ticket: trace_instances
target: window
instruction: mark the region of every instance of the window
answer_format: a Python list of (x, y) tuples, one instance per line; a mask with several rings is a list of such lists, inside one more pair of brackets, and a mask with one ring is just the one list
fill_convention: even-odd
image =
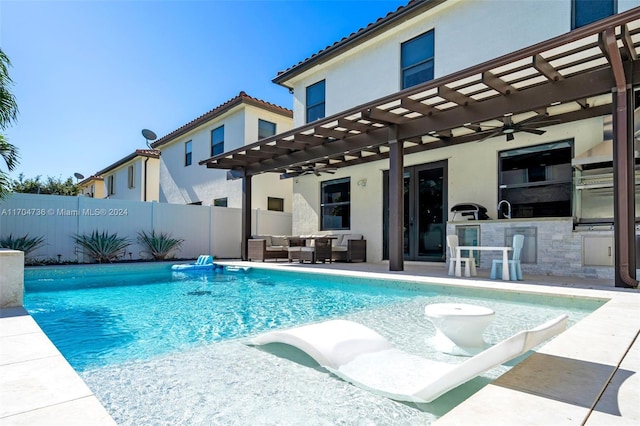
[(211, 156), (215, 156), (224, 153), (224, 126), (221, 126), (211, 131)]
[(325, 117), (325, 81), (323, 80), (306, 88), (306, 122), (311, 122)]
[(134, 165), (130, 165), (128, 168), (128, 188), (135, 188), (135, 167)]
[(228, 207), (228, 201), (227, 197), (223, 198), (214, 199), (213, 205), (217, 207)]
[(432, 30), (424, 34), (402, 44), (401, 49), (401, 59), (402, 89), (404, 89), (434, 79), (434, 31)]
[(276, 134), (276, 124), (265, 120), (259, 119), (258, 122), (258, 139), (263, 139), (272, 136)]
[(617, 9), (616, 0), (572, 0), (572, 30), (577, 28), (615, 14)]
[(107, 195), (114, 195), (115, 193), (115, 175), (111, 175), (107, 177)]
[(573, 156), (573, 145), (571, 141), (563, 141), (547, 144), (527, 147), (501, 152), (499, 156), (499, 199), (508, 201), (511, 205), (511, 218), (548, 217), (571, 217), (572, 171), (571, 160)]
[(321, 183), (321, 230), (339, 230), (350, 229), (350, 178), (344, 178)]
[(272, 197), (268, 197), (268, 202), (267, 206), (268, 210), (273, 211), (278, 211), (283, 212), (284, 210), (284, 199), (280, 198)]
[(185, 156), (184, 163), (185, 167), (191, 165), (192, 163), (192, 141), (189, 141), (185, 142)]

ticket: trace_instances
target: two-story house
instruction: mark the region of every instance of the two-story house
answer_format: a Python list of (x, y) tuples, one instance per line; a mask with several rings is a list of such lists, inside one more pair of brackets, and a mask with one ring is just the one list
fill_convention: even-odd
[[(210, 168), (228, 169), (248, 180), (267, 171), (294, 178), (293, 232), (302, 234), (320, 232), (357, 232), (367, 236), (369, 260), (389, 260), (390, 270), (401, 270), (405, 260), (442, 262), (447, 258), (445, 234), (454, 232), (470, 244), (505, 246), (516, 232), (526, 235), (523, 263), (525, 271), (547, 274), (596, 276), (616, 273), (616, 286), (635, 283), (635, 253), (633, 111), (639, 105), (634, 87), (640, 82), (632, 71), (640, 42), (640, 1), (634, 1), (474, 2), (459, 0), (414, 1), (278, 74), (274, 81), (294, 93), (294, 129), (202, 162)], [(593, 209), (578, 180), (589, 174), (580, 157), (603, 144), (610, 146), (607, 160), (601, 165), (607, 185)], [(595, 235), (576, 227), (584, 220), (588, 226), (601, 222), (608, 226), (608, 233)], [(613, 114), (613, 143), (604, 128)]]
[[(269, 137), (290, 129), (293, 124), (293, 111), (250, 96), (241, 91), (237, 96), (152, 143), (152, 147), (160, 151), (160, 192), (159, 197), (161, 202), (184, 204), (197, 204), (241, 208), (243, 191), (241, 179), (235, 179), (222, 170), (208, 170), (197, 165), (199, 161), (243, 146), (250, 142)], [(266, 174), (255, 179), (252, 203), (254, 209), (291, 212), (292, 196), (292, 182), (288, 180), (281, 180), (278, 175)]]
[(79, 182), (78, 184), (80, 188), (80, 195), (88, 197), (95, 198), (99, 199), (104, 198), (104, 180), (102, 176), (93, 175), (86, 178)]
[(159, 188), (158, 181), (160, 161), (160, 152), (153, 149), (137, 149), (135, 151), (96, 173), (91, 182), (86, 183), (90, 189), (92, 184), (94, 189), (94, 198), (99, 198), (100, 191), (99, 186), (103, 184), (102, 193), (104, 198), (137, 201), (159, 201)]

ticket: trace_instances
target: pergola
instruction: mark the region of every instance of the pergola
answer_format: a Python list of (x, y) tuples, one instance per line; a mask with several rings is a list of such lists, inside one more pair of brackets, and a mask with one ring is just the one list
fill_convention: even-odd
[(640, 81), (638, 58), (640, 46), (640, 8), (635, 8), (546, 41), (455, 73), (407, 89), (200, 162), (210, 168), (227, 169), (232, 177), (243, 179), (243, 218), (242, 222), (243, 258), (247, 257), (246, 244), (251, 228), (251, 177), (266, 172), (288, 174), (318, 170), (323, 167), (340, 168), (385, 159), (389, 160), (389, 270), (403, 270), (403, 181), (404, 155), (459, 144), (480, 141), (496, 132), (496, 126), (508, 137), (518, 131), (536, 132), (538, 128), (612, 114), (614, 141), (614, 191), (615, 285), (621, 287), (637, 287), (635, 253), (634, 100), (633, 89)]

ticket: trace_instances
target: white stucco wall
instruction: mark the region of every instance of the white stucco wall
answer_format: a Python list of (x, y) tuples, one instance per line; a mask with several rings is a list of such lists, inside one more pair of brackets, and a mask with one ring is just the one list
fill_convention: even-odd
[[(211, 205), (214, 199), (227, 198), (228, 207), (240, 208), (242, 201), (242, 180), (229, 181), (226, 177), (226, 170), (209, 169), (197, 163), (210, 157), (211, 131), (224, 125), (224, 146), (225, 152), (258, 141), (258, 120), (262, 119), (276, 124), (276, 132), (280, 133), (290, 129), (292, 125), (291, 118), (251, 105), (243, 104), (237, 107), (167, 144), (157, 147), (161, 150), (160, 173), (160, 202), (186, 204), (200, 202), (205, 205)], [(253, 187), (252, 208), (266, 210), (268, 197), (283, 198), (285, 211), (291, 213), (291, 180), (280, 180), (278, 175), (272, 173), (253, 177), (252, 181)], [(185, 142), (192, 141), (192, 165), (184, 166)]]
[[(326, 83), (326, 117), (401, 90), (400, 63), (400, 49), (402, 43), (433, 29), (435, 35), (434, 78), (442, 77), (565, 33), (571, 31), (571, 0), (541, 1), (537, 0), (485, 1), (450, 0), (433, 10), (405, 22), (379, 36), (360, 45), (285, 82), (294, 88), (294, 122), (296, 127), (305, 124), (306, 87), (324, 79)], [(617, 11), (621, 12), (640, 5), (640, 0), (619, 0)]]
[[(104, 181), (95, 184), (102, 185), (105, 198), (122, 200), (139, 201), (159, 201), (158, 190), (159, 160), (155, 158), (145, 157), (135, 157), (135, 158), (104, 174)], [(128, 188), (128, 172), (129, 166), (133, 166), (134, 170), (134, 187)], [(111, 175), (115, 176), (115, 193), (111, 195), (108, 194), (108, 182)], [(146, 163), (147, 171), (146, 175), (148, 187), (147, 192), (147, 200), (144, 199), (145, 181), (144, 172), (146, 159), (149, 159)]]

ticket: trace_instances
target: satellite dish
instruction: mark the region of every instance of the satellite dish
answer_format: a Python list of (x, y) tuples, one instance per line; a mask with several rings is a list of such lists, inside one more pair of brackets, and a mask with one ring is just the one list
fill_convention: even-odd
[(143, 129), (142, 132), (143, 137), (146, 139), (146, 144), (150, 149), (151, 147), (149, 141), (153, 141), (153, 140), (157, 139), (157, 135), (152, 131), (148, 129)]
[(84, 175), (80, 174), (82, 173), (74, 173), (74, 177), (79, 180), (80, 180), (84, 179)]
[(153, 140), (157, 139), (157, 135), (152, 131), (148, 129), (144, 129), (142, 130), (142, 134), (145, 138), (145, 139), (153, 141)]

